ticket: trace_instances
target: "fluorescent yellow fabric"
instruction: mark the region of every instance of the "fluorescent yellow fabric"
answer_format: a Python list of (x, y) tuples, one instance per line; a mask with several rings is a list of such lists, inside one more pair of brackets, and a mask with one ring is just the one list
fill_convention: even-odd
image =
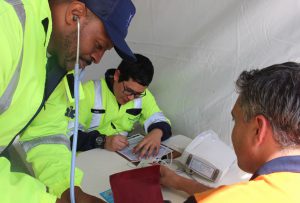
[(0, 183), (0, 202), (5, 203), (15, 202), (20, 203), (53, 203), (56, 201), (56, 197), (46, 192), (46, 187), (42, 183), (30, 176), (20, 173), (14, 173), (10, 172), (10, 164), (8, 160), (0, 156)]
[[(42, 101), (44, 90), (46, 71), (46, 49), (52, 28), (50, 11), (47, 0), (24, 0), (24, 5), (26, 13), (26, 21), (24, 47), (23, 64), (21, 70), (20, 79), (13, 98), (10, 108), (0, 115), (0, 146), (6, 146), (11, 140), (27, 123), (37, 110)], [(23, 31), (18, 17), (13, 7), (3, 1), (0, 1), (0, 53), (1, 57), (0, 64), (0, 94), (1, 96), (9, 83), (18, 63), (23, 41)], [(41, 22), (46, 16), (49, 20), (49, 26), (47, 36), (45, 34), (44, 28)]]
[[(23, 59), (19, 81), (10, 106), (5, 112), (0, 115), (0, 146), (6, 146), (12, 139), (27, 123), (37, 110), (42, 101), (44, 90), (46, 71), (46, 49), (52, 29), (50, 8), (49, 10), (48, 0), (23, 0), (26, 16), (25, 33)], [(0, 63), (0, 96), (3, 94), (14, 73), (18, 63), (23, 43), (23, 31), (18, 17), (13, 7), (2, 0), (0, 3), (0, 51), (1, 58)], [(46, 186), (36, 179), (25, 174), (10, 172), (10, 164), (8, 160), (4, 158), (0, 158), (0, 202), (15, 202), (48, 203), (56, 201), (56, 197), (46, 192)], [(48, 18), (49, 22), (47, 37), (41, 22), (44, 18)]]
[[(125, 104), (120, 106), (120, 108), (114, 95), (109, 89), (104, 79), (101, 80), (102, 94), (102, 105), (105, 110), (105, 114), (102, 114), (100, 125), (97, 129), (100, 133), (107, 135), (113, 135), (117, 134), (121, 132), (128, 132), (133, 131), (134, 123), (139, 122), (142, 126), (146, 120), (154, 114), (161, 111), (156, 102), (154, 97), (148, 89), (146, 89), (146, 96), (142, 97), (142, 109), (141, 114), (135, 116), (130, 114), (126, 113), (126, 110), (134, 108), (134, 101), (131, 101)], [(80, 102), (80, 109), (79, 113), (80, 115), (79, 119), (81, 124), (85, 127), (86, 131), (89, 128), (92, 117), (91, 109), (94, 107), (95, 90), (93, 81), (89, 81), (83, 85), (85, 95), (85, 99)], [(166, 122), (170, 123), (170, 121), (165, 117)], [(111, 121), (116, 128), (114, 129), (111, 124)]]
[(251, 203), (255, 202), (260, 203), (270, 202), (275, 203), (299, 203), (299, 189), (300, 175), (299, 173), (283, 172), (279, 172), (266, 175), (259, 176), (253, 180), (248, 182), (236, 184), (228, 186), (222, 186), (216, 189), (213, 189), (203, 193), (195, 194), (196, 202), (207, 203), (218, 203), (222, 202), (227, 203)]
[[(63, 192), (69, 187), (70, 181), (71, 153), (67, 146), (60, 144), (42, 144), (30, 150), (27, 154), (27, 161), (32, 164), (35, 174), (39, 180), (49, 187), (49, 192), (54, 194), (60, 197)], [(65, 116), (68, 100), (66, 94), (66, 89), (64, 81), (61, 81), (49, 98), (45, 105), (45, 106), (24, 133), (21, 138), (21, 141), (29, 141), (38, 138), (54, 135), (66, 135), (68, 121)], [(75, 185), (79, 186), (83, 177), (83, 173), (78, 169), (76, 169), (75, 174), (76, 174)]]

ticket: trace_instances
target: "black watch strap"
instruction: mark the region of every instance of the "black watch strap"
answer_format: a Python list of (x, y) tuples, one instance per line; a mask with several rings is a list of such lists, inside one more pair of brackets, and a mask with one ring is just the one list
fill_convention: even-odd
[(100, 148), (103, 149), (105, 148), (106, 138), (106, 136), (101, 134), (99, 135), (95, 138), (95, 146)]

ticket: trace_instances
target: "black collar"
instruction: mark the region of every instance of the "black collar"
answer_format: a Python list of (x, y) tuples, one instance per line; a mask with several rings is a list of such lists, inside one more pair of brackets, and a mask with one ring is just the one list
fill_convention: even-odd
[(300, 173), (300, 157), (299, 155), (297, 156), (287, 156), (276, 158), (264, 164), (259, 170), (254, 173), (250, 180), (252, 180), (261, 175), (272, 174), (270, 173), (281, 172), (289, 172)]

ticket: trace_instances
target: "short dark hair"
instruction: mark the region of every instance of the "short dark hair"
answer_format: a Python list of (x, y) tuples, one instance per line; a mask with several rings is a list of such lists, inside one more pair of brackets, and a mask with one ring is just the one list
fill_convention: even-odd
[(127, 60), (122, 60), (117, 69), (120, 71), (119, 82), (126, 81), (130, 80), (131, 79), (136, 82), (143, 86), (149, 86), (152, 80), (154, 72), (154, 68), (152, 62), (146, 57), (140, 54), (134, 54), (137, 60), (136, 62), (132, 62)]
[(245, 121), (248, 121), (256, 115), (264, 115), (268, 120), (273, 128), (274, 138), (282, 147), (292, 147), (300, 144), (300, 64), (293, 62), (285, 62), (287, 63), (278, 64), (267, 67), (260, 70), (257, 69), (248, 71), (243, 71), (236, 82), (237, 91), (240, 96), (240, 106), (241, 106)]

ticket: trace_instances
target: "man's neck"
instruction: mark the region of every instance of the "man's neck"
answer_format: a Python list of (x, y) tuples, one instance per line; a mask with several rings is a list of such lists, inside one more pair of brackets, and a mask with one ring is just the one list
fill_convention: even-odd
[(296, 147), (292, 147), (284, 148), (278, 151), (277, 151), (270, 155), (268, 160), (266, 161), (269, 161), (276, 158), (287, 156), (295, 156), (300, 155), (300, 147), (298, 146)]

